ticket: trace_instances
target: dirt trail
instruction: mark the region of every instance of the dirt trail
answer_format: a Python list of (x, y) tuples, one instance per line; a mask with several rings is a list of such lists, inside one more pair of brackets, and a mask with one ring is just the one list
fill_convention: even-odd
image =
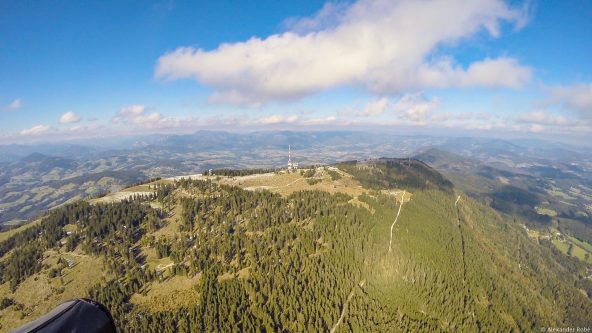
[(470, 294), (471, 285), (466, 283), (467, 281), (467, 274), (465, 252), (466, 252), (465, 247), (465, 243), (461, 225), (460, 213), (460, 209), (458, 206), (461, 196), (459, 195), (455, 202), (455, 209), (457, 216), (457, 224), (461, 240), (461, 253), (462, 259), (463, 279), (463, 283), (465, 288), (464, 293), (463, 301), (464, 311), (467, 315), (471, 312), (472, 316), (472, 325), (475, 325), (475, 316), (474, 312), (470, 311)]
[(406, 191), (405, 189), (403, 192), (403, 193), (398, 211), (395, 219), (391, 226), (390, 231), (389, 251), (390, 253), (392, 250), (392, 239), (393, 229), (397, 221), (400, 214), (401, 210), (403, 204)]
[(299, 178), (295, 180), (285, 185), (284, 185), (273, 187), (271, 188), (279, 188), (288, 187), (294, 184), (299, 181), (304, 180), (304, 178)]
[(466, 283), (466, 272), (465, 251), (465, 246), (464, 237), (461, 228), (460, 212), (459, 210), (458, 203), (461, 197), (459, 194), (455, 202), (455, 208), (457, 219), (457, 225), (458, 227), (461, 240), (461, 252), (462, 256), (463, 274), (463, 283)]
[(163, 271), (170, 267), (171, 267), (175, 264), (174, 263), (170, 263), (166, 265), (161, 267), (159, 264), (156, 268), (157, 271)]
[(350, 301), (353, 297), (355, 293), (355, 291), (357, 287), (361, 288), (364, 286), (365, 282), (363, 279), (359, 284), (354, 286), (351, 291), (346, 300), (342, 308), (340, 316), (338, 320), (334, 325), (330, 331), (330, 333), (334, 333), (343, 320), (344, 319), (347, 308)]

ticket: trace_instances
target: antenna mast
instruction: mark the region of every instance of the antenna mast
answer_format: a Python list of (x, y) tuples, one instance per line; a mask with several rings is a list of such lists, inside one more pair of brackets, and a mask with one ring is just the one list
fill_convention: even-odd
[(291, 158), (291, 145), (289, 145), (288, 163), (288, 172), (291, 172), (293, 168), (293, 164)]

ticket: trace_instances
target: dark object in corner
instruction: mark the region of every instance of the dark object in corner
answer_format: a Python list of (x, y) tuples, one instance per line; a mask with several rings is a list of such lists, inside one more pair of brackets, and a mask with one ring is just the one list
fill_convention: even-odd
[(97, 333), (116, 333), (114, 322), (112, 317), (108, 310), (101, 304), (87, 299), (75, 299), (61, 304), (45, 315), (14, 330), (10, 333), (31, 333), (35, 332), (42, 333), (63, 333), (74, 332)]

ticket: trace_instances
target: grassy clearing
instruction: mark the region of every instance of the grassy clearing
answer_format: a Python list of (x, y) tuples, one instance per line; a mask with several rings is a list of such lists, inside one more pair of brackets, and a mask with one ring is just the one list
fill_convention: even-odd
[(540, 236), (540, 232), (536, 230), (530, 229), (528, 229), (527, 233), (529, 238), (538, 239)]
[[(283, 196), (287, 196), (295, 192), (307, 190), (317, 190), (332, 193), (343, 193), (353, 197), (350, 203), (356, 206), (365, 208), (374, 214), (374, 209), (366, 203), (359, 200), (358, 196), (368, 191), (349, 174), (336, 168), (326, 169), (321, 167), (316, 169), (314, 177), (306, 178), (300, 172), (290, 173), (272, 173), (260, 174), (238, 177), (205, 177), (224, 185), (238, 186), (244, 189), (253, 191), (262, 190), (268, 190), (272, 192), (278, 193)], [(405, 198), (401, 198), (403, 191), (393, 190), (388, 193), (395, 196), (398, 201), (405, 200), (406, 203), (412, 195), (407, 191)], [(318, 182), (312, 185), (307, 182), (308, 178), (318, 180)], [(339, 175), (337, 178), (334, 173)], [(332, 178), (331, 173), (334, 174)]]
[(365, 192), (361, 185), (350, 175), (340, 170), (335, 171), (342, 177), (333, 181), (328, 171), (323, 168), (318, 168), (313, 178), (321, 181), (311, 186), (307, 181), (307, 178), (303, 177), (300, 172), (290, 173), (272, 173), (253, 175), (238, 177), (211, 177), (212, 180), (220, 179), (217, 181), (222, 184), (238, 186), (250, 190), (264, 189), (278, 193), (283, 196), (287, 196), (295, 192), (306, 190), (318, 190), (333, 193), (344, 193), (356, 197)]
[(227, 272), (217, 277), (218, 282), (222, 282), (226, 280), (229, 280), (235, 278), (235, 275), (233, 273)]
[(73, 232), (77, 231), (77, 226), (74, 224), (68, 224), (63, 227), (63, 229), (64, 231), (69, 232)]
[(162, 184), (171, 184), (175, 178), (181, 179), (182, 178), (190, 178), (193, 176), (179, 176), (181, 177), (176, 177), (158, 180), (149, 183), (143, 184), (138, 185), (125, 188), (120, 191), (114, 192), (109, 193), (102, 197), (88, 200), (89, 204), (105, 203), (109, 203), (121, 201), (129, 198), (135, 195), (147, 195), (155, 193), (150, 187), (155, 185)]
[(158, 271), (162, 271), (171, 266), (172, 266), (173, 262), (169, 257), (162, 258), (158, 258), (156, 254), (156, 250), (153, 248), (142, 248), (142, 254), (146, 256), (146, 263), (149, 269), (154, 269)]
[(122, 189), (121, 192), (152, 192), (152, 190), (150, 188), (151, 184), (143, 184), (141, 185), (133, 186), (128, 188)]
[(556, 240), (552, 240), (552, 242), (563, 254), (567, 255), (569, 247), (569, 245), (565, 242), (558, 240), (554, 239)]
[(250, 272), (251, 268), (249, 266), (238, 271), (236, 274), (239, 279), (247, 279), (249, 278), (251, 273)]
[(201, 179), (203, 178), (202, 174), (194, 174), (190, 175), (185, 175), (173, 177), (167, 178), (164, 180), (162, 181), (167, 181), (171, 182), (183, 179)]
[(180, 220), (179, 220), (181, 215), (182, 209), (180, 205), (176, 205), (173, 209), (173, 213), (171, 217), (167, 217), (163, 220), (166, 225), (152, 234), (157, 238), (161, 236), (165, 236), (165, 237), (170, 239), (174, 238), (177, 233), (179, 232)]
[(199, 299), (199, 294), (195, 288), (198, 284), (202, 274), (198, 274), (190, 278), (186, 276), (177, 276), (157, 282), (153, 282), (141, 293), (134, 294), (131, 299), (132, 303), (141, 307), (146, 307), (153, 311), (157, 312), (173, 310), (183, 307), (188, 307), (195, 304), (196, 299)]
[(572, 250), (572, 255), (577, 258), (585, 262), (592, 264), (592, 260), (591, 255), (587, 251), (582, 248), (578, 246), (574, 245), (573, 249)]
[(574, 200), (574, 198), (563, 192), (558, 189), (554, 189), (550, 190), (547, 190), (547, 193), (550, 195), (561, 198), (565, 200)]
[(510, 184), (510, 180), (509, 179), (505, 177), (499, 176), (498, 178), (499, 182), (503, 184), (508, 185)]
[[(170, 184), (173, 182), (172, 178), (170, 179), (163, 179), (144, 184), (128, 187), (116, 192), (109, 193), (102, 197), (89, 200), (89, 203), (93, 204), (102, 203), (109, 203), (121, 201), (129, 198), (135, 195), (148, 195), (156, 192), (150, 187), (159, 184)], [(186, 179), (191, 177), (185, 176)], [(184, 177), (179, 177), (180, 179)]]
[(586, 250), (587, 251), (592, 253), (592, 244), (590, 244), (586, 242), (581, 241), (571, 236), (567, 236), (568, 240), (574, 244)]
[(86, 296), (87, 287), (100, 282), (102, 278), (110, 278), (105, 273), (102, 259), (85, 255), (76, 251), (59, 254), (54, 251), (47, 251), (44, 255), (44, 264), (55, 268), (60, 257), (70, 260), (74, 265), (70, 268), (63, 268), (61, 277), (49, 278), (49, 269), (45, 269), (29, 277), (12, 294), (7, 283), (0, 285), (0, 298), (8, 297), (23, 305), (22, 311), (16, 310), (14, 305), (0, 312), (2, 318), (3, 330), (17, 327), (46, 313), (59, 304), (67, 300)]
[(370, 214), (375, 214), (375, 210), (366, 203), (361, 201), (356, 197), (356, 198), (351, 199), (348, 203), (358, 207), (362, 207), (366, 209), (372, 213)]
[(570, 245), (572, 246), (571, 255), (587, 263), (592, 264), (592, 249), (592, 245), (578, 240), (570, 236), (566, 236), (567, 239), (563, 241), (559, 240), (553, 240), (552, 242), (563, 254), (568, 255)]
[(180, 176), (164, 179), (149, 183), (126, 188), (118, 192), (110, 193), (102, 197), (89, 200), (90, 204), (115, 202), (126, 199), (134, 195), (146, 195), (154, 192), (150, 189), (151, 185), (172, 183), (174, 181), (184, 178), (210, 180), (215, 181), (221, 184), (236, 186), (249, 190), (267, 190), (278, 193), (283, 196), (287, 196), (294, 192), (306, 190), (316, 190), (325, 191), (331, 193), (344, 193), (352, 196), (356, 198), (365, 191), (359, 183), (354, 180), (352, 176), (338, 169), (332, 169), (331, 173), (337, 173), (341, 178), (333, 180), (328, 169), (322, 168), (318, 168), (313, 179), (318, 180), (316, 184), (312, 185), (307, 182), (307, 178), (303, 177), (300, 172), (290, 173), (269, 173), (235, 177), (213, 176), (202, 176), (201, 174)]
[(102, 203), (109, 203), (121, 201), (129, 198), (135, 195), (148, 195), (154, 193), (151, 191), (129, 191), (125, 189), (119, 192), (110, 193), (102, 197), (89, 200), (89, 203), (93, 204)]
[(536, 210), (539, 215), (546, 215), (551, 217), (555, 217), (557, 216), (557, 212), (556, 211), (549, 208), (538, 206), (540, 207), (535, 207)]
[(395, 197), (397, 201), (405, 203), (409, 202), (411, 199), (412, 194), (408, 191), (400, 190), (382, 190), (381, 192), (385, 194), (390, 195)]

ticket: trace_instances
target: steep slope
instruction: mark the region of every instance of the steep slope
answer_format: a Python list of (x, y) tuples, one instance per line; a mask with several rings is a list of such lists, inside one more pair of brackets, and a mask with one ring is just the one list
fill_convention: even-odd
[[(109, 306), (123, 332), (217, 331), (325, 331), (338, 332), (457, 331), (540, 331), (541, 327), (583, 326), (592, 316), (592, 302), (574, 287), (577, 275), (585, 273), (586, 267), (529, 238), (522, 227), (454, 189), (449, 181), (424, 163), (412, 160), (382, 159), (338, 164), (339, 171), (321, 168), (301, 174), (272, 174), (237, 177), (203, 177), (197, 180), (159, 181), (149, 184), (153, 194), (107, 204), (76, 203), (52, 211), (43, 221), (0, 243), (0, 322), (6, 330), (39, 315), (66, 297), (89, 296)], [(92, 263), (105, 273), (86, 277), (76, 268)], [(32, 287), (45, 292), (31, 296)], [(303, 181), (310, 173), (315, 182)], [(91, 288), (81, 288), (84, 278)]]
[[(377, 331), (388, 331), (394, 318), (399, 318), (398, 323), (405, 326), (411, 325), (420, 330), (479, 330), (483, 331), (532, 330), (539, 331), (540, 327), (586, 325), (592, 315), (592, 304), (579, 290), (572, 288), (578, 279), (578, 274), (586, 274), (586, 266), (573, 259), (558, 255), (549, 244), (540, 245), (532, 241), (520, 226), (490, 208), (472, 200), (463, 193), (455, 206), (456, 197), (434, 186), (426, 190), (415, 191), (410, 201), (406, 203), (396, 225), (392, 252), (388, 251), (390, 223), (380, 222), (372, 228), (371, 241), (375, 250), (371, 252), (366, 278), (368, 295), (374, 295), (381, 307), (381, 311), (368, 311), (382, 315), (371, 320)], [(380, 202), (388, 199), (378, 196), (365, 201), (375, 210), (374, 220), (390, 222), (395, 214), (394, 208)], [(410, 167), (417, 166), (411, 173), (429, 180), (433, 172), (422, 172), (423, 166), (412, 161)], [(367, 324), (368, 319), (361, 315), (358, 319), (351, 318), (352, 326)], [(369, 166), (365, 163), (355, 163), (357, 172), (364, 172)], [(358, 299), (361, 308), (368, 307), (364, 299)], [(366, 176), (358, 177), (363, 183)]]
[[(416, 158), (432, 166), (453, 182), (455, 186), (476, 200), (489, 205), (496, 210), (509, 215), (521, 217), (521, 221), (544, 237), (552, 237), (559, 249), (567, 253), (570, 246), (575, 247), (577, 256), (584, 261), (591, 263), (592, 246), (580, 246), (579, 242), (592, 243), (592, 189), (587, 185), (589, 176), (576, 170), (580, 167), (576, 164), (570, 165), (564, 162), (542, 164), (534, 163), (521, 163), (521, 168), (504, 170), (493, 167), (486, 163), (479, 162), (467, 157), (432, 148), (417, 154)], [(557, 237), (558, 231), (569, 237)]]

